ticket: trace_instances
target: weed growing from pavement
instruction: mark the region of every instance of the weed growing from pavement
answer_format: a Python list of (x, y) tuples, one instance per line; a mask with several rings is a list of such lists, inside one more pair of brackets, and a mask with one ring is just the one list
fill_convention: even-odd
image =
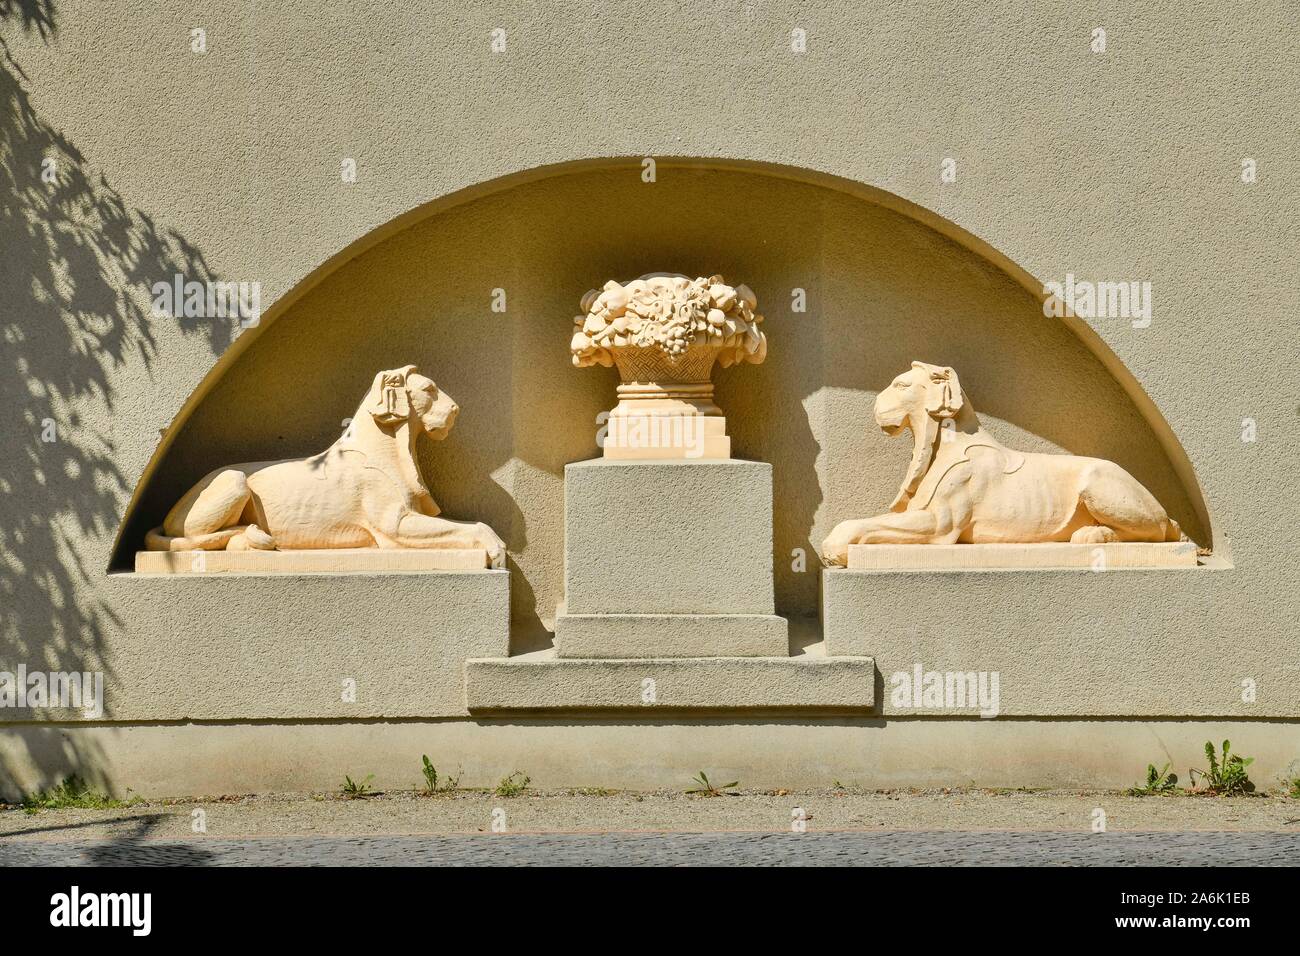
[(1254, 758), (1244, 758), (1237, 754), (1230, 754), (1230, 741), (1224, 739), (1222, 746), (1222, 754), (1217, 758), (1213, 742), (1207, 741), (1205, 747), (1209, 770), (1199, 770), (1194, 768), (1189, 771), (1189, 779), (1194, 784), (1198, 775), (1203, 782), (1202, 786), (1193, 788), (1194, 792), (1216, 795), (1243, 795), (1251, 793), (1255, 790), (1255, 785), (1249, 778), (1246, 768), (1253, 762)]
[(1172, 793), (1176, 791), (1178, 780), (1177, 774), (1168, 773), (1170, 764), (1166, 764), (1158, 771), (1153, 763), (1148, 765), (1145, 784), (1140, 784), (1127, 790), (1126, 794), (1132, 796), (1143, 796)]
[(367, 796), (373, 793), (370, 783), (374, 776), (370, 774), (360, 781), (354, 781), (351, 777), (346, 775), (341, 788), (343, 794), (350, 799), (355, 799)]
[(459, 767), (455, 777), (448, 774), (440, 776), (436, 768), (431, 762), (427, 755), (422, 755), (422, 772), (425, 782), (423, 793), (427, 794), (448, 793), (456, 791), (459, 787), (461, 772)]
[(527, 789), (531, 781), (530, 777), (519, 772), (515, 771), (502, 779), (492, 792), (497, 796), (506, 798), (518, 796)]
[(64, 779), (62, 783), (52, 788), (29, 795), (23, 798), (21, 805), (25, 812), (32, 814), (45, 810), (72, 809), (89, 809), (93, 810), (120, 809), (135, 806), (143, 802), (140, 798), (133, 798), (128, 801), (117, 800), (93, 789), (78, 776), (73, 775)]
[(701, 770), (693, 780), (697, 786), (684, 792), (691, 794), (708, 797), (715, 797), (722, 796), (725, 792), (738, 787), (739, 782), (735, 781), (716, 787), (710, 782), (705, 772)]

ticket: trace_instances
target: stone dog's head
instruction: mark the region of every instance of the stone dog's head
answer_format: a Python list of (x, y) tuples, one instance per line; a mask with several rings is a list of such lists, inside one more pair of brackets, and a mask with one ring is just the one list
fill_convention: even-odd
[(418, 373), (414, 365), (408, 365), (398, 369), (382, 371), (377, 374), (364, 403), (365, 408), (380, 426), (394, 426), (409, 422), (423, 431), (432, 439), (439, 440), (445, 438), (453, 426), (460, 408), (448, 394), (440, 390), (432, 380)]
[(930, 423), (955, 417), (964, 404), (964, 396), (955, 371), (950, 367), (942, 367), (914, 361), (910, 369), (896, 377), (891, 384), (878, 395), (874, 412), (878, 425), (890, 436), (896, 435), (905, 427), (909, 427), (919, 436), (926, 434)]
[(910, 369), (896, 377), (878, 396), (875, 406), (875, 419), (886, 435), (895, 436), (907, 427), (913, 434), (913, 451), (907, 474), (891, 507), (892, 512), (904, 510), (916, 491), (930, 464), (943, 422), (954, 419), (966, 403), (957, 375), (951, 367), (942, 367), (914, 361)]

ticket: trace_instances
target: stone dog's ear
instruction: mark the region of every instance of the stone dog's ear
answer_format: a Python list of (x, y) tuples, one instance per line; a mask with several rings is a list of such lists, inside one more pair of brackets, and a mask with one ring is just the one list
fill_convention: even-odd
[(398, 369), (382, 371), (376, 375), (366, 401), (366, 408), (379, 424), (392, 424), (407, 420), (410, 415), (410, 408), (406, 385), (407, 378), (415, 369), (415, 365), (408, 365)]
[(953, 418), (964, 405), (964, 396), (955, 370), (950, 367), (929, 367), (930, 384), (926, 398), (926, 410), (933, 418)]

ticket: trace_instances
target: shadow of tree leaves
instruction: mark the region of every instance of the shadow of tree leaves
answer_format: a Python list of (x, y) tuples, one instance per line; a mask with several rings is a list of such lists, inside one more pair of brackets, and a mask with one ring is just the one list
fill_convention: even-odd
[[(95, 586), (104, 569), (85, 565), (86, 539), (112, 538), (133, 482), (117, 466), (112, 425), (118, 402), (114, 389), (115, 371), (132, 362), (151, 368), (159, 350), (155, 332), (162, 322), (175, 323), (184, 334), (204, 335), (214, 356), (222, 353), (235, 335), (233, 323), (152, 315), (150, 289), (156, 281), (218, 281), (200, 250), (173, 231), (160, 230), (152, 217), (130, 205), (63, 134), (35, 112), (26, 76), (5, 36), (15, 29), (48, 43), (58, 32), (54, 0), (0, 0), (0, 296), (0, 430), (6, 451), (0, 458), (0, 670), (102, 670), (109, 684), (112, 671), (105, 637), (121, 623)], [(83, 752), (66, 737), (64, 747), (28, 749), (28, 761), (57, 757), (50, 774), (72, 771), (106, 786), (98, 753)], [(1, 786), (12, 780), (14, 768), (0, 760)], [(22, 728), (4, 730), (22, 753)]]

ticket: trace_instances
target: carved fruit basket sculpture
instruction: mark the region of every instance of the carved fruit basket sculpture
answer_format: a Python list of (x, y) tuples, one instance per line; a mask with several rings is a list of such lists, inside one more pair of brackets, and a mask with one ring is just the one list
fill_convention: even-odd
[(576, 317), (571, 349), (574, 366), (616, 366), (620, 374), (619, 403), (611, 413), (604, 449), (606, 457), (632, 458), (731, 457), (724, 416), (713, 400), (712, 370), (715, 364), (762, 363), (768, 348), (753, 292), (746, 285), (730, 286), (719, 276), (692, 279), (684, 275), (650, 274), (624, 284), (611, 280), (600, 291), (590, 290), (582, 299), (583, 314)]

